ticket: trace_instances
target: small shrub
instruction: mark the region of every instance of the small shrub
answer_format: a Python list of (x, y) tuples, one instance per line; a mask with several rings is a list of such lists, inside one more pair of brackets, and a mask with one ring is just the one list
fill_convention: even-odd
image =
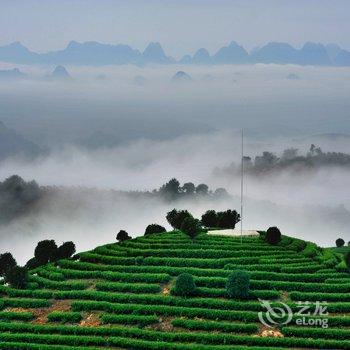
[(343, 247), (345, 245), (345, 241), (341, 238), (338, 238), (335, 242), (337, 247), (340, 248), (338, 247)]
[(26, 267), (14, 266), (7, 270), (5, 274), (5, 279), (4, 277), (5, 283), (11, 284), (9, 285), (14, 288), (23, 289), (27, 286), (28, 280), (28, 271)]
[(0, 255), (0, 276), (4, 276), (7, 270), (17, 265), (16, 261), (13, 257), (11, 253), (7, 252)]
[(181, 226), (181, 231), (187, 235), (192, 239), (193, 239), (197, 236), (200, 231), (200, 227), (199, 220), (192, 217), (186, 217)]
[(116, 238), (119, 242), (121, 242), (131, 239), (131, 238), (128, 233), (124, 230), (120, 230), (117, 235)]
[(196, 287), (193, 276), (191, 274), (187, 273), (183, 273), (178, 276), (176, 280), (174, 288), (172, 290), (172, 294), (185, 297), (194, 295), (196, 292)]
[(273, 245), (277, 245), (281, 240), (281, 234), (280, 230), (276, 227), (270, 227), (266, 232), (266, 240), (269, 244)]
[(146, 227), (145, 233), (144, 235), (146, 236), (151, 234), (160, 233), (166, 232), (166, 229), (162, 226), (158, 224), (151, 224)]
[(250, 279), (249, 274), (245, 271), (241, 270), (237, 270), (233, 272), (228, 276), (228, 277), (226, 285), (227, 294), (232, 298), (244, 299), (249, 298), (249, 293)]

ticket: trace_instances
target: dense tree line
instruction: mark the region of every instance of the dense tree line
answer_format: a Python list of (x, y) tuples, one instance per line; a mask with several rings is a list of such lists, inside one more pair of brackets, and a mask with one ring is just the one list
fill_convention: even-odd
[(17, 216), (23, 214), (28, 208), (39, 200), (42, 194), (39, 185), (34, 181), (26, 182), (19, 175), (14, 175), (0, 182), (0, 223), (5, 223), (11, 220)]
[(186, 182), (181, 186), (180, 182), (175, 178), (173, 178), (166, 183), (157, 190), (153, 191), (155, 193), (160, 195), (164, 198), (168, 200), (172, 200), (180, 198), (185, 198), (190, 196), (193, 197), (218, 196), (218, 197), (227, 195), (227, 191), (223, 188), (218, 188), (214, 191), (210, 190), (208, 185), (203, 183), (196, 185), (191, 182)]
[(26, 288), (28, 281), (28, 270), (33, 269), (50, 262), (54, 262), (60, 259), (70, 258), (75, 252), (75, 246), (73, 242), (66, 242), (59, 246), (57, 246), (54, 240), (45, 240), (38, 242), (34, 252), (34, 257), (27, 262), (25, 266), (18, 266), (16, 261), (10, 252), (6, 252), (0, 255), (0, 275), (4, 280), (4, 282), (9, 284), (12, 287), (21, 289)]
[[(298, 149), (294, 148), (285, 149), (279, 156), (271, 152), (265, 151), (260, 155), (258, 155), (253, 158), (246, 156), (243, 158), (244, 168), (245, 172), (253, 175), (256, 174), (256, 175), (276, 171), (296, 169), (300, 171), (315, 169), (322, 167), (336, 166), (341, 167), (350, 167), (350, 154), (339, 152), (325, 152), (319, 147), (312, 144), (309, 150), (304, 154), (300, 154)], [(225, 174), (240, 173), (240, 165), (232, 163), (230, 166), (222, 169), (215, 169), (215, 173), (220, 174)]]

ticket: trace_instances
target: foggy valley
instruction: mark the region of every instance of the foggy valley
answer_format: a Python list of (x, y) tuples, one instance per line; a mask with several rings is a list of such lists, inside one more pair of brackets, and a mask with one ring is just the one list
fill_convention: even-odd
[[(11, 140), (16, 151), (7, 153), (5, 146), (1, 147), (0, 180), (16, 174), (27, 181), (34, 180), (41, 186), (57, 186), (57, 191), (36, 209), (2, 225), (0, 229), (1, 245), (6, 249), (11, 249), (19, 260), (24, 262), (30, 255), (37, 241), (46, 238), (54, 238), (59, 242), (73, 236), (79, 250), (85, 250), (107, 241), (114, 241), (117, 230), (124, 228), (134, 236), (142, 235), (147, 224), (154, 222), (166, 225), (164, 215), (171, 207), (184, 207), (199, 216), (208, 208), (221, 209), (239, 207), (240, 172), (217, 171), (240, 161), (240, 129), (244, 129), (245, 156), (253, 158), (266, 150), (279, 156), (285, 148), (297, 148), (301, 154), (306, 154), (312, 143), (326, 151), (350, 153), (350, 127), (348, 113), (350, 103), (348, 98), (350, 70), (344, 67), (304, 67), (291, 65), (215, 66), (151, 66), (65, 67), (71, 79), (46, 79), (55, 66), (20, 66), (3, 62), (2, 67), (8, 69), (17, 67), (28, 75), (26, 79), (0, 81), (1, 129), (2, 140)], [(313, 240), (322, 245), (331, 245), (334, 235), (347, 235), (350, 220), (347, 189), (350, 185), (348, 165), (338, 163), (329, 167), (324, 164), (312, 170), (285, 168), (280, 169), (272, 176), (246, 175), (244, 228), (254, 229), (277, 225), (287, 233)], [(137, 191), (150, 191), (174, 177), (181, 182), (207, 183), (211, 188), (225, 187), (231, 196), (223, 199), (193, 201), (186, 199), (170, 203), (158, 198), (137, 200), (126, 192), (111, 197), (108, 190)], [(191, 77), (190, 81), (171, 81), (177, 71), (183, 71)], [(291, 74), (297, 75), (297, 79), (287, 78)]]

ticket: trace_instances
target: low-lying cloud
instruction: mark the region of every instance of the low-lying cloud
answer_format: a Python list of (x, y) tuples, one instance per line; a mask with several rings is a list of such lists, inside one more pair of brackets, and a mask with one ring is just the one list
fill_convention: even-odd
[[(74, 79), (70, 83), (41, 81), (42, 72), (52, 67), (38, 68), (27, 81), (0, 84), (0, 120), (33, 142), (45, 148), (48, 152), (33, 160), (12, 157), (0, 162), (0, 181), (13, 174), (18, 174), (26, 180), (34, 179), (42, 186), (64, 186), (35, 210), (0, 228), (0, 241), (2, 250), (11, 250), (22, 263), (30, 257), (37, 241), (44, 238), (75, 241), (79, 251), (114, 240), (119, 229), (125, 229), (133, 236), (143, 234), (146, 225), (155, 222), (166, 225), (165, 213), (174, 207), (188, 209), (198, 216), (210, 208), (216, 209), (239, 208), (240, 179), (238, 174), (217, 175), (213, 170), (240, 161), (240, 128), (245, 130), (245, 155), (253, 157), (264, 150), (278, 152), (289, 147), (296, 147), (306, 152), (312, 142), (326, 150), (347, 152), (350, 148), (350, 126), (347, 113), (350, 107), (348, 98), (350, 70), (343, 68), (300, 67), (291, 66), (258, 65), (254, 66), (184, 67), (107, 67), (101, 68), (67, 67)], [(286, 233), (314, 241), (324, 245), (331, 245), (339, 235), (347, 241), (350, 216), (347, 194), (350, 183), (349, 170), (341, 167), (319, 168), (311, 173), (282, 171), (269, 177), (246, 177), (244, 227), (248, 229), (263, 229), (276, 224)], [(174, 176), (182, 182), (206, 183), (212, 188), (225, 187), (232, 196), (222, 201), (187, 201), (169, 203), (157, 198), (137, 197), (123, 193), (113, 194), (108, 190), (142, 191), (157, 188)], [(194, 80), (186, 84), (170, 84), (170, 78), (180, 69), (185, 70)], [(144, 76), (147, 80), (143, 86), (135, 85), (133, 78), (138, 75)], [(296, 80), (285, 79), (291, 72), (301, 77)]]

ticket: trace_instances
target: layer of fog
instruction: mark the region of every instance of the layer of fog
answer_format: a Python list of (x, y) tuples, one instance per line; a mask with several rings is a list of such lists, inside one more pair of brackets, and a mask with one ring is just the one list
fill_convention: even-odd
[[(350, 121), (348, 117), (350, 102), (348, 95), (350, 88), (350, 68), (309, 67), (265, 65), (249, 66), (160, 66), (139, 68), (131, 66), (124, 66), (93, 68), (89, 67), (66, 67), (73, 78), (69, 83), (41, 80), (54, 67), (22, 67), (31, 79), (14, 82), (1, 82), (0, 87), (0, 120), (41, 146), (61, 145), (67, 142), (87, 144), (92, 143), (97, 134), (120, 143), (144, 137), (154, 139), (167, 139), (185, 134), (216, 130), (245, 128), (246, 132), (259, 137), (274, 137), (278, 135), (295, 136), (334, 132), (350, 133)], [(185, 70), (194, 80), (186, 84), (170, 84), (171, 77), (179, 70)], [(141, 86), (134, 83), (135, 76), (143, 76), (147, 81)], [(286, 77), (291, 73), (297, 75), (300, 79), (291, 80)]]
[[(155, 222), (168, 226), (165, 220), (166, 211), (174, 207), (187, 208), (198, 216), (207, 209), (239, 208), (240, 179), (236, 177), (215, 177), (212, 170), (239, 161), (240, 147), (239, 129), (245, 128), (245, 154), (253, 157), (264, 150), (278, 152), (290, 146), (305, 150), (314, 142), (324, 150), (350, 152), (350, 137), (313, 136), (324, 133), (350, 133), (349, 109), (350, 69), (259, 65), (254, 66), (190, 67), (107, 67), (94, 69), (85, 67), (67, 67), (74, 80), (70, 82), (50, 82), (40, 79), (53, 67), (20, 67), (33, 77), (27, 80), (0, 84), (0, 120), (34, 142), (51, 148), (49, 155), (30, 162), (22, 159), (8, 159), (0, 164), (0, 180), (15, 173), (27, 180), (35, 179), (40, 185), (79, 186), (102, 189), (141, 190), (157, 188), (174, 176), (181, 181), (206, 182), (211, 188), (224, 187), (234, 196), (227, 202), (165, 203), (160, 200), (134, 199), (124, 194), (115, 200), (105, 192), (92, 196), (78, 190), (59, 192), (35, 212), (0, 228), (0, 249), (13, 251), (21, 263), (30, 257), (37, 240), (54, 237), (57, 241), (74, 240), (79, 250), (85, 250), (115, 239), (118, 230), (124, 228), (133, 236), (142, 234), (147, 224)], [(315, 241), (323, 245), (332, 245), (338, 235), (349, 241), (350, 208), (348, 200), (350, 180), (349, 170), (331, 168), (323, 169), (311, 174), (280, 173), (272, 178), (258, 179), (246, 178), (244, 227), (248, 229), (264, 229), (272, 225), (278, 225), (284, 233)], [(88, 148), (82, 140), (91, 140), (90, 136), (97, 132), (114, 137), (110, 145), (98, 144)], [(191, 75), (194, 81), (187, 84), (170, 84), (171, 77), (180, 68)], [(133, 77), (143, 75), (147, 80), (144, 86), (134, 85)], [(296, 73), (301, 79), (287, 80), (286, 75)]]
[[(165, 225), (170, 229), (165, 220), (165, 213), (174, 207), (187, 208), (199, 217), (207, 209), (239, 208), (240, 177), (215, 177), (212, 170), (217, 166), (225, 166), (234, 161), (239, 162), (240, 140), (239, 134), (232, 132), (218, 132), (209, 134), (190, 136), (183, 136), (169, 141), (152, 141), (140, 140), (128, 145), (96, 151), (88, 151), (71, 146), (33, 162), (25, 162), (14, 159), (3, 162), (0, 168), (0, 178), (3, 179), (12, 174), (19, 174), (27, 180), (35, 179), (42, 185), (73, 186), (71, 190), (57, 189), (57, 195), (41, 205), (35, 213), (15, 221), (9, 225), (1, 227), (2, 249), (11, 249), (18, 256), (28, 258), (36, 242), (40, 239), (53, 237), (59, 241), (73, 239), (77, 244), (79, 250), (90, 249), (97, 245), (114, 240), (116, 232), (122, 228), (128, 230), (133, 236), (142, 235), (147, 224), (155, 222)], [(350, 208), (348, 204), (348, 190), (350, 183), (350, 170), (326, 168), (316, 172), (295, 174), (281, 173), (273, 177), (254, 179), (248, 176), (245, 180), (245, 206), (244, 227), (248, 229), (263, 229), (277, 224), (284, 232), (317, 242), (323, 245), (332, 245), (337, 235), (347, 239), (350, 220)], [(108, 193), (108, 189), (135, 190), (151, 190), (159, 187), (172, 176), (178, 178), (181, 182), (190, 181), (207, 183), (211, 188), (225, 187), (233, 197), (224, 201), (194, 202), (190, 201), (171, 203), (164, 202), (160, 199), (135, 198), (126, 194), (115, 197)], [(295, 145), (295, 142), (279, 139), (275, 142), (256, 142), (248, 136), (245, 140), (246, 154), (252, 156), (264, 149), (277, 150), (283, 145)], [(84, 188), (96, 188), (95, 192), (87, 194)], [(308, 145), (301, 145), (305, 149)]]

